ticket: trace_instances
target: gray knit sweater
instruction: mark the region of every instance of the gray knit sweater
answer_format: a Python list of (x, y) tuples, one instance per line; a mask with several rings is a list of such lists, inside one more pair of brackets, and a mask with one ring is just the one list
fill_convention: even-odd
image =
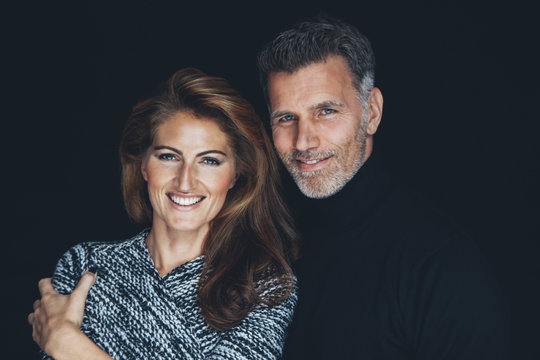
[[(218, 332), (207, 325), (197, 304), (197, 288), (204, 262), (204, 256), (199, 257), (180, 266), (162, 278), (156, 270), (145, 243), (148, 229), (132, 238), (121, 242), (83, 243), (72, 248), (59, 260), (53, 278), (53, 286), (59, 293), (70, 294), (84, 271), (94, 267), (98, 274), (96, 281), (88, 294), (81, 330), (114, 359), (275, 359), (280, 357), (286, 334), (297, 298), (296, 292), (277, 306), (272, 307), (260, 304), (246, 317), (240, 325), (226, 332)], [(264, 285), (263, 295), (277, 286), (277, 281), (269, 281)]]

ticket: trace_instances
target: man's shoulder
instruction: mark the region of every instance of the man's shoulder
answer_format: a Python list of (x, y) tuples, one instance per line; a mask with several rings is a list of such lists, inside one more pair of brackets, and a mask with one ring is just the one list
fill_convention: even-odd
[(467, 253), (478, 255), (478, 249), (474, 240), (469, 232), (445, 209), (428, 198), (421, 192), (404, 184), (400, 183), (382, 199), (378, 212), (374, 217), (375, 227), (372, 228), (372, 235), (378, 237), (385, 245), (397, 247), (404, 251), (424, 253), (444, 252), (456, 255)]

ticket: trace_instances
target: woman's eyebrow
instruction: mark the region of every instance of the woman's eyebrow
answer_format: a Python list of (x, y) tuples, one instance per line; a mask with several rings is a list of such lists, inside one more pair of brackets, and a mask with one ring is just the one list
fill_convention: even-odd
[(227, 156), (228, 155), (224, 152), (219, 150), (206, 150), (208, 151), (204, 151), (197, 154), (197, 156), (203, 156), (212, 153), (217, 153), (223, 155), (223, 156)]
[[(159, 146), (154, 146), (153, 150), (161, 150), (165, 149), (170, 150), (182, 156), (183, 152), (173, 147), (164, 145), (157, 145)], [(220, 150), (211, 149), (213, 150), (207, 150), (196, 154), (196, 156), (202, 156), (213, 153), (217, 153), (223, 155), (223, 156), (227, 156), (227, 154)]]
[(164, 145), (160, 145), (158, 146), (154, 146), (153, 150), (158, 150), (167, 149), (177, 153), (181, 155), (182, 153), (181, 151), (173, 147)]

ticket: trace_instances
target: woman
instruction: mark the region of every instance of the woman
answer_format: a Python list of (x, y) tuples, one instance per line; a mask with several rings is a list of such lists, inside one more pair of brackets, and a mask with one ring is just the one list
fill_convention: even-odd
[(81, 293), (73, 293), (72, 298), (56, 294), (46, 280), (39, 283), (43, 298), (34, 304), (34, 313), (29, 315), (35, 341), (50, 355), (56, 358), (112, 358), (269, 359), (279, 357), (296, 299), (294, 280), (289, 264), (296, 255), (297, 237), (277, 187), (279, 179), (277, 164), (270, 141), (251, 106), (220, 78), (210, 77), (195, 69), (183, 69), (174, 74), (158, 94), (136, 105), (124, 129), (120, 146), (124, 200), (128, 215), (138, 222), (151, 223), (151, 227), (128, 240), (114, 243), (83, 243), (69, 250), (59, 261), (52, 282), (57, 292), (70, 295), (87, 268), (98, 274), (87, 298), (82, 321), (82, 308), (73, 305), (73, 298)]

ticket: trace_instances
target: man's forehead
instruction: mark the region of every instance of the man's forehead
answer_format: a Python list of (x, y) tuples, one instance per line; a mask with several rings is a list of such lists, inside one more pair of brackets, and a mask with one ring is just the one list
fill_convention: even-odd
[(297, 70), (293, 73), (287, 72), (274, 72), (269, 75), (268, 88), (268, 94), (272, 111), (281, 110), (292, 110), (287, 107), (314, 109), (326, 106), (343, 106), (348, 93), (355, 92), (352, 79), (343, 59), (339, 59), (330, 59), (323, 63), (315, 63)]
[(338, 54), (330, 54), (324, 58), (320, 60), (307, 62), (292, 69), (285, 69), (270, 71), (268, 74), (268, 81), (274, 75), (284, 76), (288, 76), (296, 74), (302, 72), (311, 68), (318, 68), (325, 67), (325, 65), (337, 65), (347, 71), (352, 76), (349, 65), (346, 59), (342, 56)]

